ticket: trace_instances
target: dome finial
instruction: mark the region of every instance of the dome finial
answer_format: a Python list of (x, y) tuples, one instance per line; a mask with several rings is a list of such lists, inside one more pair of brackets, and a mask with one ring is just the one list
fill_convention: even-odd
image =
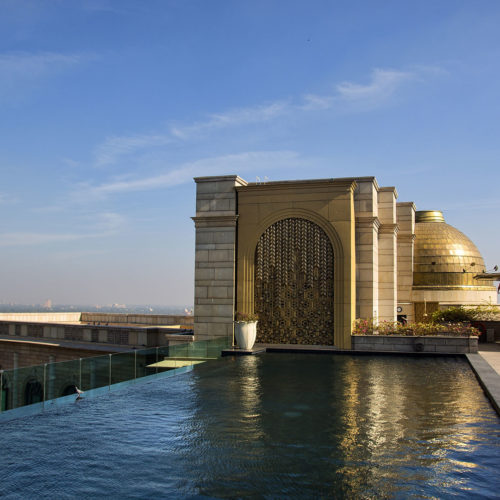
[(442, 212), (437, 210), (425, 210), (423, 211), (416, 211), (415, 216), (415, 223), (426, 222), (445, 222)]

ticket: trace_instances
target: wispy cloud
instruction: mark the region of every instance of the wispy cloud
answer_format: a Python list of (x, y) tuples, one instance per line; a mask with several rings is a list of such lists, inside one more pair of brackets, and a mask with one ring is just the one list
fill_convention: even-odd
[(209, 115), (207, 120), (185, 125), (172, 125), (166, 133), (141, 134), (124, 136), (115, 136), (107, 138), (95, 151), (95, 165), (99, 167), (115, 164), (121, 157), (133, 154), (141, 150), (165, 146), (179, 140), (185, 141), (204, 131), (229, 127), (234, 127), (271, 120), (286, 112), (289, 107), (285, 102), (276, 102), (270, 104), (248, 108), (235, 109), (222, 113)]
[(135, 154), (142, 150), (163, 147), (178, 141), (188, 141), (194, 138), (199, 139), (201, 134), (220, 129), (241, 127), (250, 124), (271, 122), (290, 115), (337, 109), (343, 112), (350, 109), (356, 112), (369, 110), (386, 103), (406, 82), (423, 80), (428, 76), (442, 73), (441, 69), (428, 66), (416, 66), (408, 70), (382, 69), (378, 68), (373, 70), (368, 83), (345, 81), (335, 85), (331, 93), (322, 95), (310, 93), (294, 100), (272, 102), (251, 107), (230, 109), (224, 112), (208, 115), (206, 119), (186, 124), (170, 125), (166, 131), (158, 133), (117, 136), (107, 138), (95, 151), (95, 166), (103, 166), (115, 164), (119, 159)]
[(304, 96), (304, 102), (301, 106), (301, 109), (308, 111), (323, 110), (331, 108), (335, 101), (335, 96), (331, 96), (327, 95), (323, 96), (312, 94), (308, 94)]
[(339, 97), (347, 101), (379, 102), (386, 99), (394, 93), (402, 83), (415, 78), (415, 74), (411, 72), (393, 70), (375, 69), (372, 73), (371, 81), (367, 84), (361, 84), (350, 82), (344, 82), (337, 85), (336, 87)]
[(240, 126), (243, 125), (268, 121), (282, 115), (292, 108), (287, 102), (275, 102), (273, 103), (245, 108), (234, 109), (223, 113), (211, 114), (206, 121), (197, 122), (193, 124), (185, 126), (172, 127), (171, 130), (172, 135), (184, 139), (189, 138), (193, 133), (211, 129)]
[[(74, 211), (71, 215), (71, 227), (64, 231), (47, 231), (43, 232), (31, 231), (13, 231), (0, 233), (0, 247), (33, 246), (37, 246), (46, 244), (63, 243), (93, 239), (106, 238), (117, 234), (123, 231), (127, 225), (127, 221), (124, 216), (116, 212), (91, 210), (86, 209), (82, 212)], [(64, 245), (59, 249), (64, 251)], [(69, 209), (66, 204), (66, 211)]]
[(18, 94), (20, 90), (39, 80), (48, 76), (56, 74), (69, 68), (77, 65), (90, 58), (90, 55), (76, 54), (67, 54), (51, 52), (10, 52), (8, 53), (0, 53), (0, 98)]
[(9, 75), (13, 77), (26, 76), (38, 76), (52, 70), (60, 69), (69, 66), (79, 63), (82, 58), (80, 55), (72, 54), (68, 55), (64, 54), (49, 52), (34, 53), (22, 52), (16, 52), (14, 53), (8, 53), (0, 54), (0, 73), (4, 76)]
[(89, 196), (104, 197), (112, 194), (136, 191), (142, 191), (170, 187), (189, 182), (196, 176), (212, 175), (226, 173), (242, 172), (252, 169), (266, 170), (285, 167), (295, 167), (302, 163), (296, 152), (290, 151), (254, 151), (201, 159), (191, 162), (184, 163), (165, 172), (155, 176), (115, 181), (93, 186), (86, 186), (76, 195), (85, 198)]
[(118, 158), (124, 155), (131, 154), (140, 149), (163, 146), (173, 141), (171, 134), (152, 134), (150, 135), (144, 134), (142, 135), (116, 136), (108, 138), (96, 149), (96, 166), (103, 166), (115, 163)]
[(361, 83), (350, 81), (345, 81), (335, 85), (334, 90), (330, 95), (324, 95), (308, 94), (304, 96), (304, 103), (301, 108), (307, 111), (323, 110), (337, 107), (341, 108), (345, 113), (345, 106), (352, 106), (355, 111), (362, 109), (366, 111), (386, 103), (396, 92), (404, 84), (418, 79), (422, 80), (424, 73), (430, 73), (429, 67), (424, 67), (406, 71), (386, 69), (373, 69), (369, 83)]

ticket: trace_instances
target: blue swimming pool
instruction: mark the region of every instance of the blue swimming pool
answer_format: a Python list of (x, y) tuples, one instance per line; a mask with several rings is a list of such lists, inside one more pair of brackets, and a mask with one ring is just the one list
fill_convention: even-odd
[(255, 357), (225, 358), (199, 365), (184, 375), (145, 382), (93, 399), (84, 399), (39, 415), (1, 423), (0, 494), (6, 498), (102, 498), (203, 497), (214, 498), (259, 497), (276, 498), (303, 497), (397, 498), (417, 497), (495, 497), (498, 492), (498, 472), (500, 465), (500, 420), (484, 396), (466, 361), (461, 358), (409, 358), (382, 356), (267, 354)]

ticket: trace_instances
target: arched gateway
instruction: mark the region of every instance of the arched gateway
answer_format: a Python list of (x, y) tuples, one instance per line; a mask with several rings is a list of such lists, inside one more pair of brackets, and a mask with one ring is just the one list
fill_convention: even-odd
[(195, 284), (195, 312), (194, 327), (196, 339), (223, 337), (232, 342), (235, 313), (258, 313), (257, 339), (260, 343), (329, 345), (344, 349), (351, 349), (351, 328), (355, 317), (356, 293), (355, 217), (354, 194), (357, 184), (353, 178), (249, 183), (236, 176), (197, 178), (196, 241)]
[(306, 219), (293, 217), (278, 221), (268, 227), (260, 237), (255, 252), (255, 281), (254, 294), (255, 312), (259, 314), (258, 342), (267, 343), (314, 344), (332, 345), (334, 341), (334, 256), (332, 246), (327, 235), (319, 226)]

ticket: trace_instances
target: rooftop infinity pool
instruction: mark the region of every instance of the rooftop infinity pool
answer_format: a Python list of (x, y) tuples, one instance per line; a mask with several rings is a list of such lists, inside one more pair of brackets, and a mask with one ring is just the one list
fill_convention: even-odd
[(7, 499), (28, 498), (222, 498), (249, 497), (282, 498), (299, 497), (390, 498), (497, 497), (500, 462), (500, 421), (482, 392), (468, 364), (461, 358), (425, 358), (269, 353), (253, 357), (225, 358), (195, 366), (192, 371), (172, 378), (160, 378), (92, 399), (88, 398), (33, 416), (0, 424), (0, 495)]

